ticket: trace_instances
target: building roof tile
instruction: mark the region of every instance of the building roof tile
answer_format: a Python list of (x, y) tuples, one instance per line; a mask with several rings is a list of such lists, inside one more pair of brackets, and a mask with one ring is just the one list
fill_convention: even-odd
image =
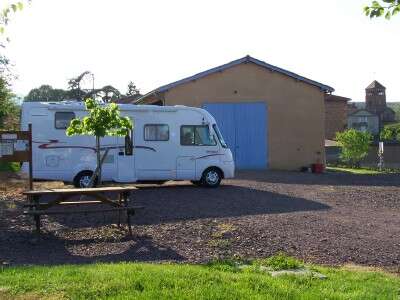
[(376, 89), (374, 88), (386, 89), (383, 85), (376, 80), (375, 80), (369, 85), (368, 85), (366, 89)]

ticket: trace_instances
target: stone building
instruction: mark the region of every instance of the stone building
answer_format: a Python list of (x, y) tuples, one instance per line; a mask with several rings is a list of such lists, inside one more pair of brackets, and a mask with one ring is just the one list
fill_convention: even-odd
[(325, 139), (331, 140), (335, 138), (337, 132), (344, 131), (347, 127), (347, 103), (351, 99), (343, 97), (334, 95), (325, 95)]
[(395, 112), (387, 106), (386, 99), (386, 88), (382, 84), (375, 80), (365, 89), (366, 93), (365, 100), (365, 105), (361, 106), (354, 103), (350, 103), (347, 108), (348, 110), (348, 127), (363, 131), (367, 131), (374, 135), (378, 135), (384, 125), (395, 121)]
[(366, 88), (366, 110), (377, 115), (379, 118), (381, 128), (385, 123), (395, 122), (395, 112), (391, 108), (387, 107), (386, 100), (386, 88), (381, 84), (375, 80)]

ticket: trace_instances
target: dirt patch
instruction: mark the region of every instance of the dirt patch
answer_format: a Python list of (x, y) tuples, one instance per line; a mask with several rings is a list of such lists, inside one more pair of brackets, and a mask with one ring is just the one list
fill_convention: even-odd
[(327, 264), (354, 264), (383, 267), (398, 270), (400, 263), (400, 203), (399, 199), (400, 185), (397, 175), (370, 176), (343, 174), (329, 174), (319, 175), (284, 172), (240, 172), (235, 180), (226, 180), (219, 189), (208, 189), (197, 187), (187, 182), (167, 184), (163, 186), (143, 186), (131, 196), (131, 205), (139, 204), (146, 207), (134, 217), (134, 237), (127, 236), (126, 231), (115, 226), (116, 216), (112, 214), (51, 216), (43, 218), (44, 233), (39, 238), (32, 234), (33, 220), (20, 214), (25, 200), (17, 189), (0, 192), (0, 264), (43, 264), (88, 263), (100, 261), (160, 261), (205, 262), (215, 258), (238, 257), (267, 257), (281, 250), (309, 262)]

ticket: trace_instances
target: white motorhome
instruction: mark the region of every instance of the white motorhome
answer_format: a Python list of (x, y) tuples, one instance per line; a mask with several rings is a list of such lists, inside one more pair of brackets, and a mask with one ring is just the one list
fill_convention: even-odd
[[(103, 163), (102, 174), (102, 181), (124, 182), (182, 180), (190, 180), (196, 184), (211, 187), (218, 187), (222, 178), (232, 178), (234, 174), (234, 163), (231, 151), (225, 143), (214, 118), (205, 110), (198, 108), (179, 106), (158, 106), (119, 104), (121, 115), (130, 117), (135, 125), (130, 138), (133, 142), (133, 150), (130, 154), (125, 146), (125, 137), (105, 137), (101, 139), (101, 146), (103, 150), (108, 148), (109, 152)], [(76, 187), (86, 187), (96, 167), (95, 138), (91, 136), (77, 136), (67, 137), (65, 131), (73, 118), (80, 118), (87, 114), (84, 103), (68, 101), (70, 102), (24, 102), (22, 106), (21, 129), (26, 130), (31, 122), (33, 134), (33, 179), (50, 180), (57, 180), (74, 183)]]

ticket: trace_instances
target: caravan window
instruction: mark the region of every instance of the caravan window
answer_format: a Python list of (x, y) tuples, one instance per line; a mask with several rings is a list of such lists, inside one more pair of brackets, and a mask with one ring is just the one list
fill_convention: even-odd
[(75, 113), (71, 112), (56, 112), (55, 115), (55, 128), (58, 129), (67, 129), (71, 121), (71, 120), (75, 118)]
[(216, 142), (213, 135), (210, 134), (209, 126), (205, 125), (183, 125), (185, 126), (181, 126), (181, 130), (180, 135), (181, 145), (202, 146), (215, 146)]
[(146, 124), (144, 127), (144, 140), (147, 141), (168, 141), (169, 139), (169, 126), (165, 124)]

